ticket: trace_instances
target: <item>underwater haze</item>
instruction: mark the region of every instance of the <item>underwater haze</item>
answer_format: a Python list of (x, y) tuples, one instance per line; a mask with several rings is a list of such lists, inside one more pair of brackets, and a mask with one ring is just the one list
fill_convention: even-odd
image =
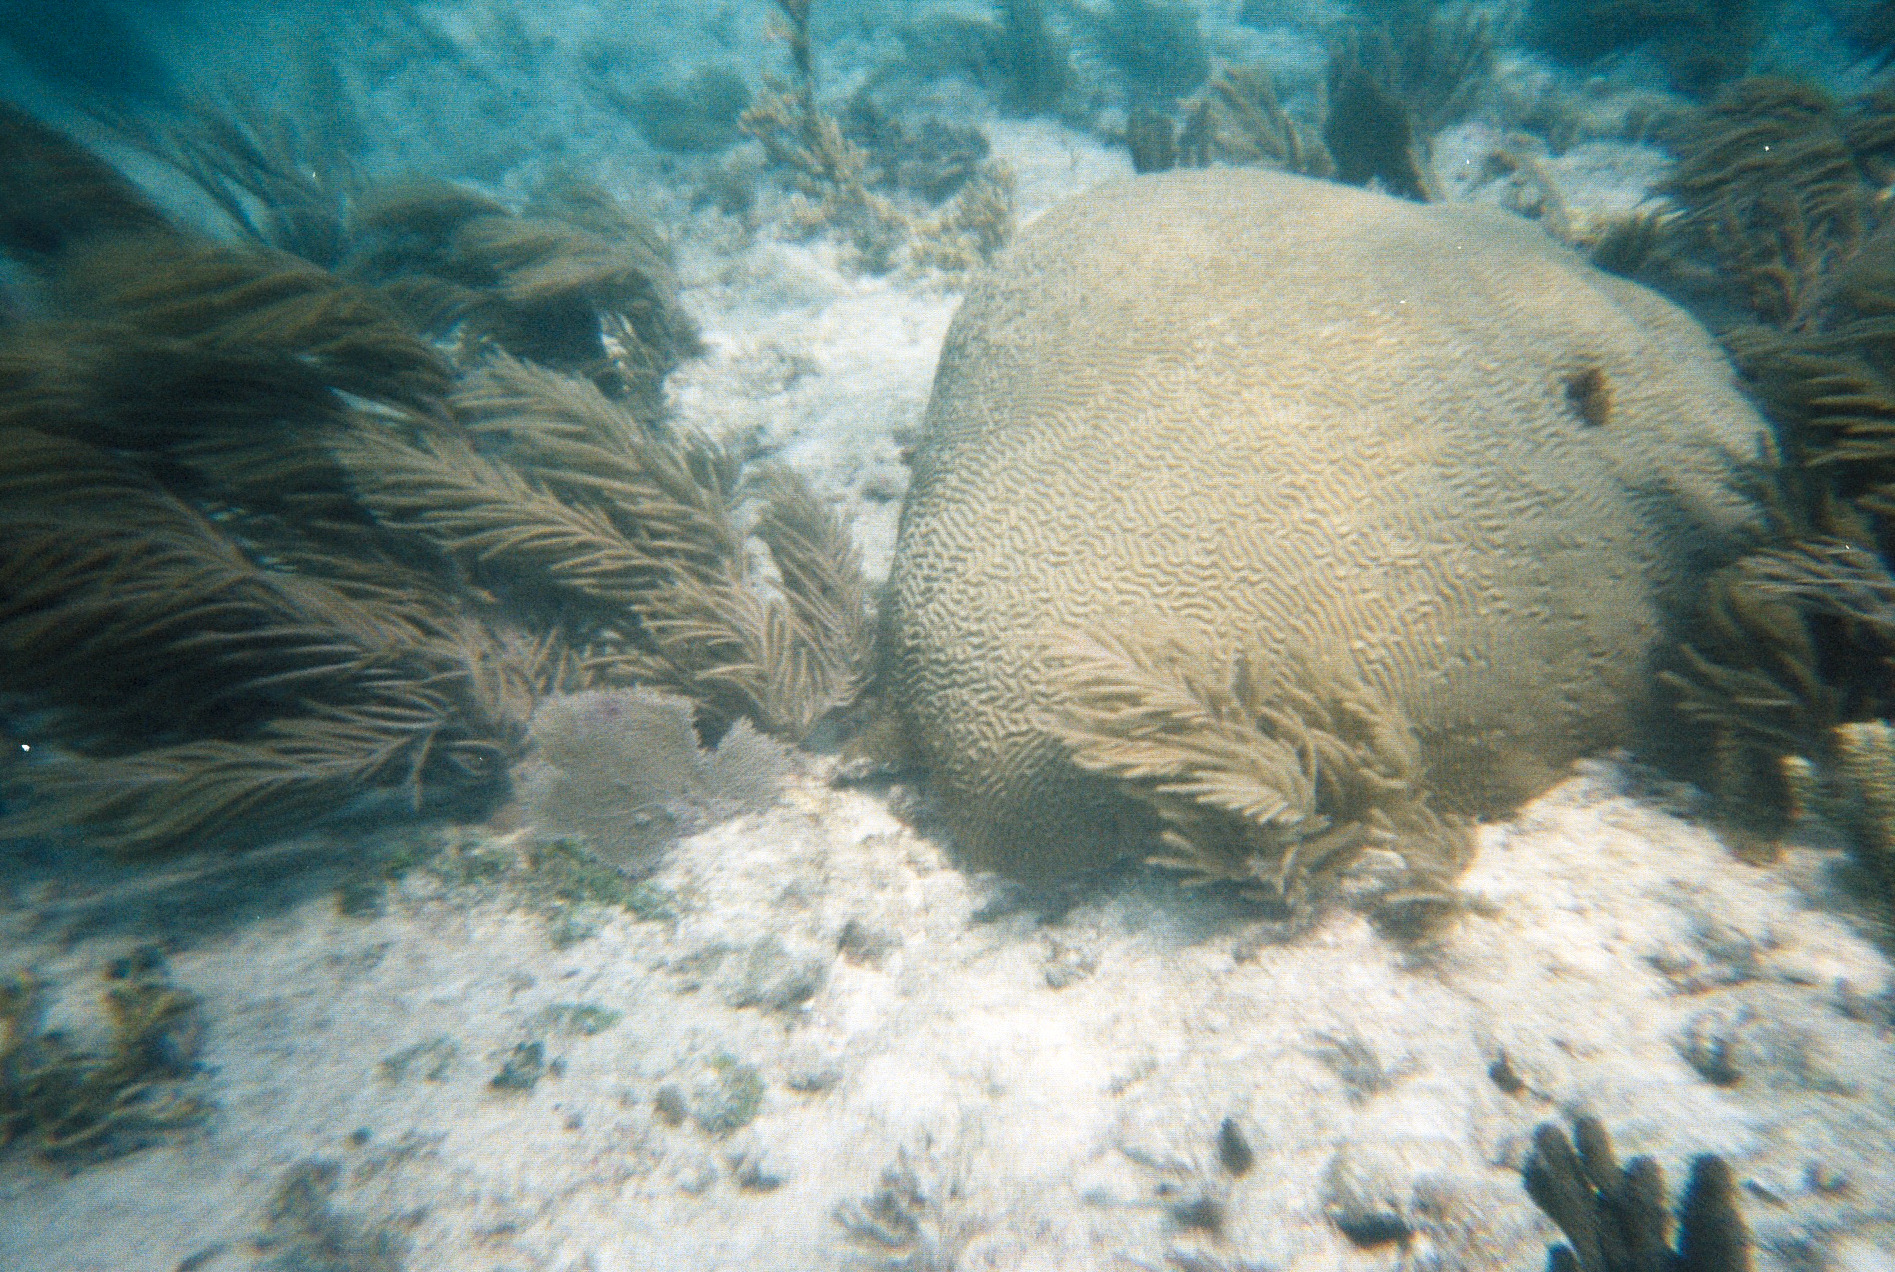
[(0, 1267), (49, 1272), (560, 1272), (908, 1269), (914, 1272), (1867, 1272), (1895, 1267), (1895, 9), (1884, 0), (652, 0), (330, 0), (271, 8), (216, 0), (0, 0)]

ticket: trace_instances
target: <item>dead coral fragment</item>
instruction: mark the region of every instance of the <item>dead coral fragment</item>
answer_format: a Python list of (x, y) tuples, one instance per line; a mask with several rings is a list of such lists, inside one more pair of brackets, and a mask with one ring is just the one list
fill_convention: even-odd
[(1701, 1155), (1693, 1161), (1690, 1181), (1679, 1209), (1680, 1234), (1676, 1252), (1670, 1246), (1672, 1217), (1667, 1210), (1663, 1172), (1650, 1157), (1637, 1157), (1621, 1169), (1603, 1125), (1596, 1119), (1584, 1116), (1575, 1122), (1572, 1142), (1554, 1123), (1542, 1124), (1535, 1133), (1533, 1149), (1522, 1169), (1526, 1190), (1537, 1205), (1558, 1224), (1570, 1243), (1549, 1250), (1548, 1272), (1749, 1272), (1749, 1235), (1736, 1205), (1735, 1182), (1729, 1166), (1715, 1155)]
[(1275, 901), (1299, 905), (1341, 874), (1370, 846), (1393, 845), (1417, 886), (1443, 890), (1472, 856), (1466, 829), (1430, 811), (1420, 790), (1420, 745), (1398, 709), (1356, 678), (1299, 660), (1285, 675), (1266, 680), (1252, 669), (1269, 664), (1260, 652), (1239, 656), (1220, 677), (1179, 647), (1144, 649), (1096, 636), (1072, 640), (1062, 649), (1061, 687), (1073, 705), (1049, 724), (1078, 767), (1113, 778), (1162, 819), (1164, 852), (1152, 862), (1185, 872), (1187, 884), (1236, 881)]
[(157, 953), (143, 950), (108, 967), (105, 1002), (111, 1023), (111, 1045), (104, 1055), (83, 1051), (58, 1033), (34, 1033), (39, 1017), (38, 988), (29, 977), (14, 977), (0, 984), (0, 1146), (22, 1140), (46, 1160), (75, 1166), (129, 1153), (196, 1125), (208, 1114), (210, 1106), (190, 1092), (187, 1081), (194, 1073), (203, 1020), (196, 996), (170, 985)]

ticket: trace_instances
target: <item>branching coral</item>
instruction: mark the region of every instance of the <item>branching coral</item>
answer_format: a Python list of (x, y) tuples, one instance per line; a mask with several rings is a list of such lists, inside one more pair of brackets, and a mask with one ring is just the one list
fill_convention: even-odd
[(1100, 5), (1073, 3), (1069, 10), (1088, 39), (1123, 82), (1126, 97), (1133, 102), (1163, 105), (1194, 90), (1209, 74), (1209, 52), (1194, 6), (1167, 0), (1106, 0)]
[(911, 250), (914, 263), (952, 274), (962, 274), (989, 263), (1011, 237), (1015, 222), (1016, 178), (1009, 164), (997, 160), (984, 163), (951, 203), (937, 216), (919, 221)]
[(424, 784), (478, 785), (495, 781), (521, 737), (530, 697), (523, 675), (492, 636), (441, 608), (365, 583), (271, 570), (255, 563), (210, 521), (124, 463), (93, 447), (24, 430), (6, 430), (0, 570), (0, 640), (17, 653), (0, 672), (0, 691), (42, 710), (37, 736), (67, 740), (90, 756), (48, 762), (27, 774), (38, 801), (5, 825), (16, 836), (85, 825), (96, 843), (145, 850), (180, 844), (221, 827), (267, 832), (377, 786), (407, 787), (419, 802)]
[(834, 232), (849, 246), (854, 265), (869, 273), (883, 273), (898, 265), (905, 251), (916, 265), (959, 270), (987, 261), (1011, 234), (1013, 175), (1003, 163), (988, 161), (955, 201), (936, 218), (913, 215), (881, 191), (888, 178), (865, 149), (847, 136), (840, 121), (818, 103), (813, 68), (808, 57), (808, 0), (778, 0), (791, 24), (786, 34), (798, 75), (793, 85), (770, 85), (740, 119), (742, 129), (760, 142), (772, 166), (785, 173), (799, 199), (791, 214), (792, 227), (802, 233)]
[(364, 259), (350, 270), (423, 300), (437, 296), (435, 329), (458, 325), (463, 339), (485, 342), (550, 367), (585, 375), (616, 395), (628, 398), (645, 418), (657, 417), (659, 384), (672, 365), (699, 350), (695, 326), (677, 305), (669, 249), (653, 228), (598, 188), (575, 183), (548, 191), (521, 216), (480, 204), (455, 187), (409, 185), (398, 197), (369, 203), (364, 215)]
[(378, 298), (324, 270), (283, 254), (237, 251), (166, 233), (97, 243), (69, 254), (55, 283), (70, 313), (129, 328), (148, 338), (177, 341), (194, 355), (278, 359), (287, 383), (310, 382), (293, 367), (307, 368), (322, 386), (361, 397), (419, 408), (446, 392), (450, 374), (445, 360)]
[(1403, 103), (1419, 133), (1428, 136), (1464, 116), (1488, 81), (1495, 59), (1497, 34), (1493, 15), (1469, 3), (1432, 4), (1408, 0), (1388, 7), (1385, 20), (1343, 42), (1339, 50)]
[(877, 1190), (860, 1200), (837, 1204), (832, 1215), (849, 1241), (848, 1265), (883, 1272), (954, 1272), (971, 1242), (985, 1231), (987, 1224), (972, 1212), (967, 1201), (966, 1164), (958, 1151), (944, 1159), (933, 1150), (932, 1139), (925, 1137), (915, 1149), (901, 1148), (894, 1162), (883, 1170)]
[(521, 213), (444, 181), (412, 178), (377, 187), (358, 180), (335, 131), (309, 125), (294, 114), (239, 100), (201, 108), (186, 118), (162, 124), (114, 120), (119, 135), (163, 161), (220, 208), (241, 237), (381, 291), (426, 332), (497, 346), (538, 362), (587, 375), (656, 417), (659, 383), (673, 364), (697, 351), (696, 329), (677, 305), (668, 249), (652, 227), (598, 188), (570, 180), (544, 189)]
[(1853, 822), (1863, 863), (1878, 877), (1886, 899), (1895, 903), (1895, 727), (1887, 719), (1844, 724), (1836, 730), (1836, 768), (1846, 803), (1846, 817)]
[(1210, 143), (1213, 155), (1233, 164), (1261, 164), (1308, 176), (1328, 178), (1334, 176), (1334, 161), (1320, 138), (1289, 115), (1280, 104), (1268, 73), (1260, 67), (1231, 67), (1220, 72), (1208, 86), (1208, 101), (1212, 121)]
[(0, 148), (7, 156), (9, 177), (0, 193), (0, 239), (13, 251), (41, 256), (54, 255), (93, 236), (134, 233), (165, 228), (165, 220), (142, 193), (119, 172), (15, 107), (0, 102)]
[(1794, 804), (1779, 759), (1788, 755), (1827, 757), (1831, 729), (1865, 705), (1852, 699), (1833, 659), (1837, 636), (1847, 637), (1855, 620), (1836, 612), (1824, 619), (1806, 600), (1829, 591), (1857, 562), (1817, 550), (1794, 549), (1753, 554), (1709, 579), (1686, 641), (1676, 649), (1676, 665), (1660, 675), (1676, 692), (1676, 708), (1698, 724), (1703, 741), (1697, 772), (1718, 802), (1725, 828), (1747, 856), (1771, 857)]
[(282, 1272), (403, 1272), (411, 1243), (396, 1222), (370, 1223), (333, 1207), (344, 1177), (340, 1166), (332, 1162), (311, 1159), (284, 1170), (270, 1201), (265, 1229), (255, 1237), (256, 1250), (267, 1257), (266, 1267)]
[(1853, 251), (1866, 228), (1867, 194), (1843, 132), (1842, 119), (1834, 103), (1813, 86), (1780, 77), (1754, 77), (1730, 86), (1693, 120), (1677, 143), (1682, 158), (1665, 191), (1687, 210), (1677, 230), (1696, 237), (1748, 289), (1750, 305), (1764, 320), (1789, 331), (1806, 328), (1817, 319), (1824, 273), (1837, 259)]
[(793, 213), (795, 226), (806, 234), (832, 228), (849, 244), (860, 267), (875, 274), (890, 269), (907, 232), (907, 219), (889, 199), (871, 189), (873, 177), (866, 152), (845, 136), (837, 119), (815, 105), (812, 86), (806, 84), (793, 89), (768, 88), (741, 118), (741, 127), (762, 144), (770, 162), (788, 175), (794, 188), (805, 201)]
[(1551, 1122), (1540, 1126), (1522, 1172), (1527, 1192), (1541, 1209), (1558, 1224), (1569, 1243), (1549, 1250), (1548, 1272), (1746, 1272), (1750, 1265), (1749, 1234), (1737, 1206), (1735, 1178), (1728, 1164), (1711, 1153), (1696, 1157), (1678, 1214), (1679, 1234), (1675, 1251), (1671, 1244), (1672, 1215), (1667, 1211), (1663, 1171), (1650, 1157), (1638, 1157), (1620, 1168), (1605, 1128), (1596, 1118), (1578, 1118), (1571, 1140)]
[(957, 124), (939, 115), (930, 114), (907, 124), (883, 107), (867, 90), (858, 92), (842, 112), (841, 121), (846, 135), (865, 149), (884, 186), (938, 205), (956, 193), (986, 165), (992, 147), (985, 133), (975, 126)]
[(1886, 687), (1893, 654), (1887, 607), (1888, 518), (1895, 503), (1895, 237), (1871, 182), (1888, 161), (1890, 108), (1878, 94), (1843, 107), (1810, 85), (1779, 77), (1757, 77), (1734, 83), (1698, 113), (1676, 139), (1681, 158), (1666, 191), (1681, 210), (1657, 229), (1651, 259), (1714, 312), (1747, 312), (1723, 336), (1741, 371), (1776, 424), (1785, 463), (1770, 475), (1780, 544), (1714, 577), (1670, 678), (1683, 709), (1705, 725), (1709, 763), (1700, 770), (1719, 799), (1720, 816), (1740, 839), (1766, 851), (1794, 810), (1784, 757), (1830, 766), (1837, 724), (1881, 718), (1895, 708)]
[[(826, 712), (853, 699), (865, 679), (871, 628), (859, 565), (842, 525), (790, 470), (769, 466), (743, 477), (732, 455), (701, 436), (658, 440), (585, 383), (502, 359), (457, 399), (462, 416), (508, 460), (484, 457), (464, 441), (413, 445), (389, 435), (356, 443), (369, 448), (353, 462), (366, 500), (386, 522), (413, 527), (476, 569), (551, 587), (592, 608), (611, 607), (636, 625), (592, 649), (588, 672), (607, 681), (665, 684), (705, 704), (722, 722), (746, 716), (776, 735), (799, 740)], [(777, 586), (765, 586), (744, 545), (753, 534), (776, 568)], [(754, 497), (761, 509), (747, 531), (738, 527), (739, 505)]]
[(1417, 740), (1398, 708), (1350, 675), (1296, 660), (1288, 673), (1268, 677), (1252, 669), (1270, 661), (1242, 654), (1221, 678), (1201, 666), (1182, 648), (1143, 650), (1105, 639), (1082, 639), (1062, 649), (1062, 692), (1071, 705), (1049, 726), (1080, 768), (1113, 778), (1162, 818), (1165, 852), (1152, 863), (1183, 871), (1189, 882), (1234, 881), (1274, 901), (1301, 904), (1333, 881), (1371, 845), (1395, 845), (1417, 887), (1445, 891), (1472, 856), (1466, 827), (1431, 812), (1420, 789), (1421, 761)]
[(1441, 199), (1428, 165), (1428, 138), (1465, 112), (1485, 81), (1495, 59), (1492, 19), (1469, 5), (1432, 6), (1399, 5), (1389, 21), (1339, 40), (1332, 49), (1327, 78), (1328, 111), (1322, 134), (1338, 180), (1360, 185), (1376, 179), (1392, 194), (1421, 201)]
[(270, 110), (254, 97), (236, 96), (201, 107), (190, 115), (167, 123), (130, 114), (111, 118), (115, 132), (201, 190), (240, 232), (257, 242), (287, 252), (326, 269), (338, 266), (349, 251), (351, 207), (362, 189), (337, 129), (310, 127), (284, 108)]
[(1335, 179), (1356, 186), (1378, 181), (1391, 195), (1426, 202), (1430, 195), (1411, 115), (1407, 107), (1360, 63), (1340, 54), (1331, 61), (1327, 83), (1328, 108), (1322, 141), (1335, 162)]
[[(1705, 777), (1739, 846), (1770, 856), (1776, 839), (1811, 798), (1797, 788), (1807, 766), (1848, 783), (1856, 781), (1849, 747), (1873, 736), (1874, 721), (1895, 713), (1895, 580), (1880, 554), (1858, 543), (1808, 536), (1746, 558), (1714, 577), (1678, 666), (1664, 676), (1678, 691), (1679, 708), (1701, 722), (1710, 741)], [(1863, 820), (1855, 807), (1844, 807), (1841, 816), (1873, 854), (1875, 817)]]

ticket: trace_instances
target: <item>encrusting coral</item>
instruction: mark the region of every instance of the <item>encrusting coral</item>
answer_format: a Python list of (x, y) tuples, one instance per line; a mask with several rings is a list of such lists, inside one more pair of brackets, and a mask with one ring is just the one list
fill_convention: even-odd
[[(478, 807), (502, 794), (539, 696), (550, 691), (651, 682), (687, 694), (713, 738), (743, 719), (793, 742), (857, 692), (868, 663), (868, 602), (852, 547), (836, 516), (787, 468), (745, 465), (712, 440), (667, 429), (651, 407), (664, 364), (646, 365), (647, 395), (519, 361), (480, 339), (443, 352), (379, 289), (270, 248), (215, 246), (173, 226), (101, 162), (22, 115), (0, 116), (0, 149), (67, 185), (68, 204), (37, 191), (0, 197), (0, 222), (19, 236), (5, 248), (38, 274), (48, 311), (0, 333), (0, 706), (39, 757), (8, 774), (30, 797), (0, 824), (9, 837), (82, 832), (89, 842), (130, 852), (266, 837), (378, 791), (423, 807)], [(463, 231), (486, 220), (513, 244), (500, 288), (524, 306), (571, 294), (647, 287), (651, 257), (571, 247), (575, 224), (614, 232), (617, 205), (582, 188), (565, 192), (566, 228), (546, 231), (453, 188), (415, 191), (388, 224)], [(643, 309), (620, 292), (614, 304), (680, 333), (657, 291)]]
[[(1574, 757), (1625, 742), (1651, 691), (1650, 657), (1706, 567), (1736, 556), (1763, 531), (1764, 516), (1741, 482), (1771, 443), (1708, 336), (1660, 297), (1587, 267), (1531, 225), (1496, 213), (1430, 207), (1283, 174), (1215, 169), (1109, 183), (1046, 214), (963, 304), (944, 347), (895, 557), (885, 625), (885, 684), (973, 862), (1032, 878), (1063, 877), (1141, 850), (1206, 873), (1298, 887), (1295, 824), (1311, 854), (1366, 837), (1412, 851), (1423, 883), (1438, 885), (1466, 860), (1453, 819), (1506, 810), (1553, 782)], [(1166, 829), (1192, 846), (1156, 848)]]

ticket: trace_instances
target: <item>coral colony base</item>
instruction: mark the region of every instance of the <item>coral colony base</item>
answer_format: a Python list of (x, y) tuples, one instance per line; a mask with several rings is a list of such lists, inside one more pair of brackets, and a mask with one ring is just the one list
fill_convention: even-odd
[(1895, 977), (1889, 962), (1895, 853), (1894, 284), (1889, 4), (1194, 3), (1122, 0), (609, 7), (452, 1), (285, 16), (100, 0), (74, 17), (0, 9), (0, 801), (0, 1266), (39, 1269), (1029, 1269), (1842, 1272), (1895, 1266)]

